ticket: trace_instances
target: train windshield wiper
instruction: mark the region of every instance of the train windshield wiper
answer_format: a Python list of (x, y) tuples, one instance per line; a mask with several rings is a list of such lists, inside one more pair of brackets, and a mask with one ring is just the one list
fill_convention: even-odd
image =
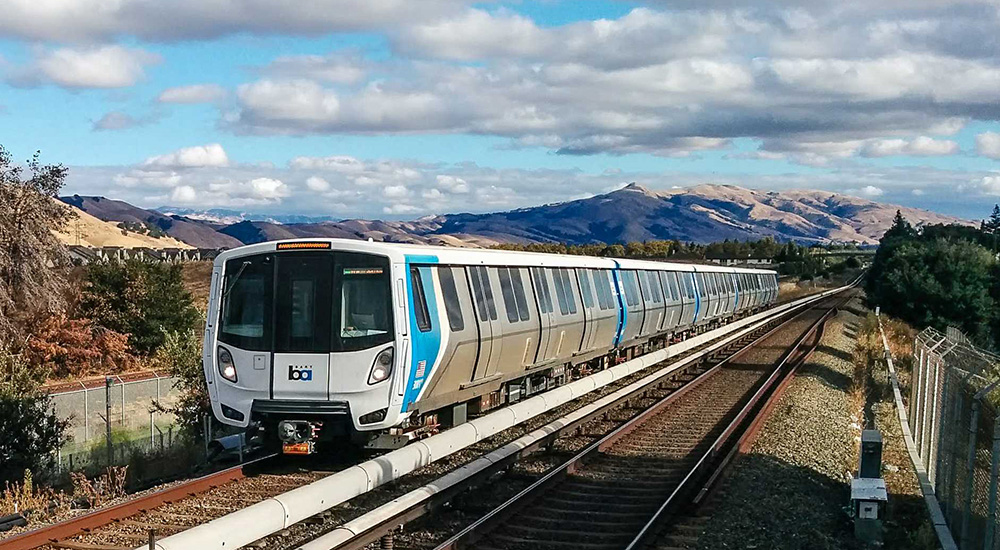
[(240, 278), (245, 269), (250, 265), (251, 261), (244, 261), (234, 276), (228, 287), (223, 290), (222, 297), (223, 301), (233, 289)]

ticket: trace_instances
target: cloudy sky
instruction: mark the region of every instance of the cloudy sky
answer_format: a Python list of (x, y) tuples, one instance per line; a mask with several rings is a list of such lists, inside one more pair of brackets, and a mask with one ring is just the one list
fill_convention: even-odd
[(1000, 9), (998, 0), (776, 0), (750, 3), (737, 0), (468, 2), (459, 0), (5, 0), (0, 25), (0, 142), (19, 159), (41, 148), (44, 160), (72, 167), (66, 192), (111, 196), (144, 206), (223, 207), (246, 211), (360, 217), (411, 218), (433, 213), (506, 209), (593, 195), (635, 180), (655, 190), (704, 183), (729, 183), (765, 189), (818, 188), (974, 218), (984, 217), (1000, 196)]

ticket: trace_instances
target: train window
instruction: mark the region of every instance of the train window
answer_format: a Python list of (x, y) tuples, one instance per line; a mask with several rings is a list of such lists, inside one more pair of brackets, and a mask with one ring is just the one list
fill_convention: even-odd
[(518, 308), (514, 296), (514, 290), (512, 284), (509, 268), (503, 267), (497, 269), (498, 274), (506, 311), (509, 323), (519, 322), (519, 317)]
[(562, 268), (560, 270), (563, 281), (564, 291), (567, 299), (567, 303), (570, 314), (576, 314), (578, 311), (575, 298), (575, 294), (573, 291), (573, 287), (568, 269)]
[(484, 322), (488, 320), (488, 314), (483, 290), (482, 281), (479, 275), (478, 267), (474, 266), (468, 268), (475, 301), (480, 320)]
[(667, 283), (674, 302), (680, 302), (680, 290), (678, 289), (677, 278), (678, 274), (670, 272), (665, 274)]
[(561, 269), (551, 269), (550, 271), (552, 274), (556, 292), (556, 297), (560, 312), (563, 316), (568, 314), (568, 309), (565, 296), (566, 294), (564, 283), (561, 276)]
[(539, 304), (539, 308), (542, 313), (549, 313), (553, 311), (550, 292), (546, 277), (542, 268), (531, 268), (532, 275), (536, 289), (537, 299)]
[(639, 290), (637, 287), (637, 279), (636, 272), (632, 270), (627, 271), (622, 271), (622, 279), (626, 297), (626, 302), (628, 306), (637, 306), (640, 302), (640, 297)]
[(223, 289), (219, 340), (242, 349), (256, 351), (265, 351), (270, 349), (271, 309), (273, 261), (272, 256), (257, 256), (236, 258), (226, 262)]
[(330, 349), (332, 315), (331, 311), (333, 283), (333, 254), (304, 254), (300, 255), (279, 255), (276, 264), (277, 273), (275, 289), (275, 352), (327, 353)]
[(490, 320), (497, 320), (497, 313), (494, 298), (490, 281), (489, 272), (486, 267), (479, 266), (479, 270), (482, 281), (486, 304)]
[(584, 307), (591, 310), (594, 306), (594, 298), (591, 292), (591, 282), (589, 270), (585, 269), (576, 269), (575, 271), (577, 275), (580, 287)]
[(413, 290), (414, 314), (418, 329), (422, 332), (427, 332), (431, 330), (431, 322), (421, 275), (419, 268), (415, 267), (411, 267), (411, 283)]
[(521, 272), (521, 268), (510, 268), (513, 289), (516, 303), (521, 321), (526, 321), (530, 320), (530, 312), (527, 305), (526, 297), (524, 291), (524, 286)]
[[(334, 293), (334, 309), (337, 326), (334, 327), (332, 351), (357, 351), (393, 341), (393, 315), (390, 268), (388, 259), (384, 257), (357, 253), (339, 252), (335, 254), (337, 268), (334, 274), (337, 289)], [(429, 271), (424, 271), (425, 276), (429, 276)]]
[(663, 302), (662, 292), (656, 272), (652, 271), (645, 271), (644, 273), (647, 285), (653, 302), (658, 304)]
[(608, 278), (608, 272), (605, 270), (591, 270), (595, 289), (597, 294), (598, 302), (600, 309), (604, 310), (611, 309), (614, 305)]
[(445, 307), (451, 331), (460, 331), (464, 330), (464, 320), (453, 271), (451, 267), (438, 267), (438, 273), (441, 284)]

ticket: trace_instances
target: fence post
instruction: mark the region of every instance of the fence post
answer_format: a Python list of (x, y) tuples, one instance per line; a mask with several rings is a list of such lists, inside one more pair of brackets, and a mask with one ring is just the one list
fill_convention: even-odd
[(113, 378), (107, 375), (105, 379), (106, 397), (106, 409), (105, 413), (106, 435), (106, 442), (108, 462), (107, 466), (109, 467), (113, 465), (114, 456), (113, 455), (113, 447), (111, 423), (111, 390), (113, 383)]
[(978, 426), (978, 419), (981, 405), (978, 399), (974, 398), (972, 402), (972, 416), (969, 431), (969, 442), (967, 460), (966, 487), (960, 536), (960, 543), (961, 547), (965, 548), (965, 542), (967, 539), (971, 513), (972, 501), (972, 494), (974, 479), (976, 441)]
[(85, 428), (84, 441), (85, 442), (89, 441), (89, 390), (84, 386), (84, 427)]
[(150, 410), (150, 422), (149, 426), (150, 444), (150, 451), (152, 452), (154, 448), (154, 411)]
[(994, 425), (992, 447), (992, 458), (990, 474), (989, 501), (986, 536), (984, 538), (984, 550), (992, 550), (996, 524), (996, 518), (998, 483), (998, 467), (1000, 467), (1000, 419), (994, 417)]

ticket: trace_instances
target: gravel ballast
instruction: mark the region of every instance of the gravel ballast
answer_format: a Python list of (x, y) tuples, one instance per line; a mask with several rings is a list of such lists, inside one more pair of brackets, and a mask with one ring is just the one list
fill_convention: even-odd
[[(750, 452), (739, 460), (730, 471), (726, 489), (714, 498), (710, 518), (698, 540), (698, 547), (705, 550), (734, 549), (847, 549), (864, 547), (854, 538), (852, 521), (848, 515), (851, 476), (856, 469), (860, 427), (852, 416), (850, 395), (855, 339), (867, 312), (856, 298), (828, 323), (819, 348), (798, 372), (760, 433)], [(885, 373), (876, 370), (872, 388), (878, 424), (884, 439), (883, 471), (891, 495), (885, 537), (886, 548), (913, 548), (913, 535), (926, 519), (926, 512), (912, 506), (919, 487), (903, 446), (901, 432), (893, 407), (891, 392), (884, 389), (888, 382)]]

